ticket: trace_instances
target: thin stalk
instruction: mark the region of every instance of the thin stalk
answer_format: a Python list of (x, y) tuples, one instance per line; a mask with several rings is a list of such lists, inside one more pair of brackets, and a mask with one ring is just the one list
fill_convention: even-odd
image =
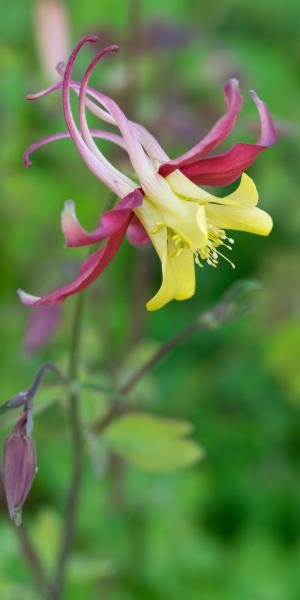
[(253, 307), (253, 299), (249, 298), (249, 294), (258, 289), (255, 282), (240, 281), (232, 285), (215, 305), (209, 310), (202, 313), (192, 322), (160, 346), (146, 362), (140, 367), (118, 388), (117, 393), (120, 397), (115, 396), (107, 411), (92, 427), (92, 431), (96, 433), (103, 432), (109, 424), (122, 415), (137, 409), (131, 406), (126, 403), (126, 397), (143, 377), (151, 370), (155, 367), (174, 349), (183, 342), (195, 334), (202, 330), (209, 329), (214, 329), (226, 323), (241, 317), (248, 313)]
[[(68, 399), (70, 430), (73, 448), (73, 455), (72, 474), (67, 497), (64, 526), (62, 534), (61, 546), (59, 551), (54, 583), (54, 589), (51, 600), (61, 600), (64, 588), (66, 568), (70, 555), (74, 538), (77, 512), (78, 508), (83, 467), (83, 436), (80, 416), (79, 397), (77, 390), (71, 389), (69, 393)], [(76, 381), (78, 374), (80, 344), (82, 324), (84, 297), (82, 293), (77, 296), (75, 308), (70, 346), (68, 377), (70, 381)]]
[(160, 347), (143, 365), (132, 374), (124, 384), (120, 386), (117, 392), (121, 399), (116, 398), (112, 401), (106, 413), (93, 425), (92, 430), (95, 433), (101, 433), (116, 419), (123, 415), (140, 409), (136, 409), (131, 405), (125, 402), (125, 398), (140, 380), (178, 345), (202, 329), (214, 327), (214, 324), (209, 313), (204, 313), (201, 317), (187, 326), (163, 344)]
[(119, 394), (126, 396), (141, 379), (176, 347), (191, 336), (200, 331), (206, 329), (213, 329), (243, 316), (249, 312), (253, 307), (253, 298), (250, 297), (258, 288), (256, 282), (240, 280), (229, 287), (220, 299), (211, 309), (206, 311), (201, 314), (192, 322), (160, 346), (156, 352), (139, 368), (132, 374), (124, 384), (120, 386), (118, 390)]
[(66, 379), (62, 373), (54, 364), (50, 363), (45, 363), (40, 369), (32, 385), (29, 389), (28, 391), (30, 397), (34, 397), (41, 383), (45, 373), (48, 371), (52, 371), (58, 378), (62, 383), (67, 384), (67, 380)]
[(155, 353), (139, 368), (138, 368), (118, 390), (121, 395), (127, 395), (144, 376), (151, 370), (177, 346), (200, 330), (208, 327), (208, 321), (203, 314), (203, 318), (199, 319), (188, 325), (174, 336), (161, 345)]
[(26, 527), (23, 522), (20, 528), (16, 528), (16, 533), (19, 539), (20, 544), (22, 553), (30, 571), (32, 575), (35, 585), (37, 589), (40, 593), (42, 598), (45, 598), (45, 600), (52, 600), (53, 596), (53, 591), (51, 587), (48, 583), (47, 578), (45, 574), (44, 569), (39, 557), (36, 552), (32, 544)]
[[(42, 598), (46, 600), (52, 600), (54, 591), (50, 582), (49, 582), (41, 560), (32, 543), (26, 526), (23, 521), (20, 527), (14, 528), (19, 541), (21, 550), (24, 558), (32, 575), (34, 583)], [(27, 395), (24, 391), (23, 397), (24, 407), (34, 400), (33, 398), (39, 386), (46, 371), (51, 370), (63, 381), (66, 381), (61, 372), (51, 363), (47, 363), (40, 368), (40, 369), (31, 387), (27, 391)], [(19, 408), (22, 404), (22, 395), (19, 394), (20, 398), (18, 400), (18, 395), (13, 399), (0, 407), (3, 411), (3, 407), (7, 410), (13, 408)]]
[(68, 382), (64, 376), (58, 368), (54, 364), (50, 363), (45, 363), (39, 370), (32, 384), (29, 389), (23, 391), (18, 393), (12, 398), (4, 403), (0, 405), (0, 414), (5, 413), (10, 410), (17, 409), (24, 406), (24, 409), (32, 402), (46, 372), (50, 370), (60, 379), (62, 383), (67, 384)]

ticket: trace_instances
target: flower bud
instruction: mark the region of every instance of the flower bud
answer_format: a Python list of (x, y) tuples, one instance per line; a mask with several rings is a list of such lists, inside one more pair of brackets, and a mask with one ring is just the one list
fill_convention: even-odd
[(26, 434), (27, 414), (23, 413), (16, 424), (12, 434), (5, 440), (4, 448), (3, 469), (3, 481), (8, 507), (10, 517), (17, 526), (21, 525), (22, 515), (22, 508), (30, 490), (36, 471), (36, 456), (35, 443), (32, 437)]

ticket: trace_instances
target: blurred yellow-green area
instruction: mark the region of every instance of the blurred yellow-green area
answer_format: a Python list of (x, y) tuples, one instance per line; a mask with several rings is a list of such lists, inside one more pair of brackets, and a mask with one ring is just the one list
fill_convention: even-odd
[[(261, 287), (253, 313), (214, 331), (200, 333), (178, 348), (137, 387), (131, 400), (148, 413), (182, 419), (193, 424), (192, 439), (205, 449), (205, 459), (184, 469), (144, 468), (110, 451), (110, 435), (89, 440), (77, 533), (64, 596), (67, 600), (106, 599), (117, 600), (296, 600), (300, 599), (300, 299), (299, 260), (300, 200), (299, 196), (300, 6), (298, 0), (253, 0), (247, 3), (236, 0), (103, 0), (67, 1), (63, 4), (65, 22), (56, 23), (56, 36), (46, 31), (51, 19), (40, 10), (56, 2), (21, 0), (9, 3), (2, 0), (0, 21), (1, 111), (1, 316), (1, 403), (30, 385), (40, 364), (49, 360), (66, 369), (74, 299), (68, 300), (54, 317), (55, 331), (46, 344), (39, 348), (37, 316), (20, 304), (15, 291), (20, 287), (33, 294), (46, 293), (76, 275), (85, 250), (65, 249), (60, 228), (60, 213), (65, 200), (74, 199), (80, 219), (87, 229), (95, 227), (107, 197), (107, 189), (89, 173), (70, 141), (60, 141), (41, 149), (34, 157), (31, 171), (22, 166), (22, 152), (35, 140), (65, 128), (59, 92), (32, 104), (25, 100), (26, 95), (48, 85), (54, 80), (50, 66), (59, 51), (68, 53), (80, 37), (88, 33), (99, 33), (99, 45), (119, 43), (120, 54), (105, 58), (92, 78), (94, 85), (117, 100), (130, 118), (140, 121), (154, 133), (172, 158), (189, 148), (204, 135), (224, 110), (223, 85), (232, 75), (240, 80), (245, 102), (236, 127), (225, 148), (235, 141), (254, 141), (258, 132), (258, 116), (247, 90), (254, 89), (269, 104), (278, 132), (278, 144), (261, 154), (249, 173), (259, 189), (260, 206), (272, 214), (275, 228), (268, 239), (237, 233), (233, 253), (235, 272), (224, 262), (216, 269), (198, 269), (196, 297), (186, 302), (173, 302), (158, 312), (146, 313), (144, 305), (161, 283), (160, 264), (152, 248), (133, 249), (126, 241), (104, 275), (87, 292), (80, 366), (81, 380), (104, 384), (125, 377), (160, 344), (214, 303), (232, 282), (242, 278), (259, 280)], [(35, 425), (39, 470), (24, 511), (24, 519), (46, 569), (51, 573), (64, 517), (65, 496), (70, 474), (70, 443), (64, 395), (50, 376), (37, 395)], [(0, 597), (4, 600), (33, 600), (37, 597), (2, 496), (0, 523)], [(82, 417), (86, 426), (103, 412), (107, 399), (92, 389), (81, 392)], [(100, 144), (109, 158), (127, 172), (130, 168), (122, 153), (105, 142)], [(77, 77), (81, 76), (95, 49), (85, 48), (78, 62)], [(7, 437), (13, 418), (2, 422), (1, 437)], [(151, 427), (146, 442), (151, 446)]]

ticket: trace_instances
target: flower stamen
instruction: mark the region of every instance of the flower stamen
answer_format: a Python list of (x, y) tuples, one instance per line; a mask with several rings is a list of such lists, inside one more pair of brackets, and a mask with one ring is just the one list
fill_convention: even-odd
[(232, 268), (235, 268), (235, 264), (218, 249), (220, 246), (224, 246), (231, 251), (234, 240), (231, 238), (227, 237), (225, 231), (211, 226), (209, 226), (208, 233), (208, 240), (206, 246), (203, 248), (196, 249), (194, 252), (195, 262), (198, 266), (203, 267), (201, 260), (206, 260), (208, 265), (216, 268), (219, 263), (219, 257), (221, 257), (225, 260), (230, 264)]
[(166, 227), (166, 224), (162, 221), (156, 223), (156, 227), (150, 231), (148, 232), (152, 235), (154, 235), (160, 232), (163, 227)]

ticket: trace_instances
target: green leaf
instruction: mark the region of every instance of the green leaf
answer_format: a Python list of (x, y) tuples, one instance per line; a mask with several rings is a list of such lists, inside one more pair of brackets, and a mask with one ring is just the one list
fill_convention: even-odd
[(105, 432), (104, 437), (117, 453), (121, 454), (128, 462), (143, 469), (151, 471), (161, 471), (174, 470), (188, 466), (203, 458), (204, 450), (194, 441), (186, 437), (192, 430), (191, 424), (183, 420), (172, 419), (159, 417), (144, 413), (135, 413), (123, 417), (114, 422)]

